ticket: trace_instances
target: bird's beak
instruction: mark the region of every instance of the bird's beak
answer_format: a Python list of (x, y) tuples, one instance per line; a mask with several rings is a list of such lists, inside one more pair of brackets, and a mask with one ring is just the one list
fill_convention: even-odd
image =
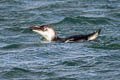
[(32, 27), (34, 26), (28, 28), (31, 30), (41, 30), (41, 28), (39, 27)]

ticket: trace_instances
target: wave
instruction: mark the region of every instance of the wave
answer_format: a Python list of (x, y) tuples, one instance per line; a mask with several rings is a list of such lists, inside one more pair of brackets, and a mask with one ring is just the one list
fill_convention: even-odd
[(17, 79), (31, 79), (29, 80), (34, 79), (40, 78), (39, 79), (44, 75), (45, 76), (51, 76), (55, 75), (55, 73), (51, 71), (38, 71), (40, 70), (36, 71), (22, 68), (15, 67), (13, 68), (8, 71), (1, 73), (3, 74), (2, 76), (3, 78), (7, 78), (11, 79), (9, 78), (14, 79), (12, 78)]
[(22, 49), (23, 49), (31, 47), (40, 47), (42, 45), (39, 43), (29, 43), (27, 44), (23, 43), (19, 43), (17, 44), (9, 44), (4, 46), (0, 48), (0, 50), (12, 50), (15, 49), (13, 50), (19, 49), (17, 50)]
[(24, 28), (20, 27), (14, 27), (8, 28), (4, 28), (0, 30), (0, 34), (3, 35), (9, 33), (8, 35), (10, 35), (10, 34), (14, 36), (15, 34), (18, 35), (22, 33), (23, 34), (32, 33), (32, 32), (29, 28), (29, 26), (28, 26)]
[(93, 45), (89, 47), (94, 48), (101, 49), (110, 50), (119, 50), (120, 48), (120, 44), (109, 44), (107, 45)]
[(3, 73), (2, 77), (5, 78), (18, 78), (16, 77), (20, 78), (21, 77), (19, 76), (24, 77), (25, 73), (30, 73), (31, 71), (26, 69), (15, 67), (11, 69), (11, 70), (3, 72), (2, 75)]
[(19, 44), (12, 44), (10, 45), (5, 46), (1, 49), (13, 49), (20, 48), (22, 46)]
[(97, 24), (95, 25), (101, 24), (99, 25), (106, 24), (112, 24), (110, 23), (114, 21), (115, 20), (105, 17), (89, 17), (80, 16), (76, 17), (67, 17), (60, 21), (60, 22), (54, 24), (70, 23), (74, 23), (73, 24), (77, 23), (82, 24), (86, 23), (93, 24)]

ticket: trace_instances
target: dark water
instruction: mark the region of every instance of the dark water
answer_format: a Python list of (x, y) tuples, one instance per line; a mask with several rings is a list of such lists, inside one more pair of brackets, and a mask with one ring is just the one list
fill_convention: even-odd
[[(0, 80), (120, 80), (120, 0), (0, 0)], [(70, 36), (72, 34), (86, 34), (94, 31), (97, 29), (103, 29), (99, 37), (98, 36), (99, 43), (94, 42), (74, 43), (42, 43), (41, 40), (41, 36), (40, 36), (33, 32), (28, 30), (28, 26), (40, 25), (44, 24), (49, 24), (54, 26), (57, 31), (58, 35), (62, 37)]]

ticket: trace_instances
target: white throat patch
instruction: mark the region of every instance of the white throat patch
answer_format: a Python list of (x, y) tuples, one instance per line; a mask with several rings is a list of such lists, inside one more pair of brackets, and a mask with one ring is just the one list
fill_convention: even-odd
[(47, 40), (50, 42), (56, 37), (56, 34), (54, 30), (50, 29), (46, 30), (48, 31), (36, 30), (32, 30), (35, 32), (36, 32), (42, 36)]

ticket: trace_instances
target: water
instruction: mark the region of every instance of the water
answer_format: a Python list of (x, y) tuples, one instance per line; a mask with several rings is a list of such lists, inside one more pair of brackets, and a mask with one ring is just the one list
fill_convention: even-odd
[[(119, 80), (120, 78), (120, 0), (0, 0), (0, 80)], [(101, 42), (95, 42), (73, 43), (41, 43), (41, 36), (29, 30), (28, 31), (28, 27), (38, 25), (42, 25), (45, 24), (49, 24), (54, 26), (59, 36), (64, 37), (69, 36), (72, 34), (85, 34), (90, 33), (98, 29), (102, 29), (101, 35), (97, 38)]]

